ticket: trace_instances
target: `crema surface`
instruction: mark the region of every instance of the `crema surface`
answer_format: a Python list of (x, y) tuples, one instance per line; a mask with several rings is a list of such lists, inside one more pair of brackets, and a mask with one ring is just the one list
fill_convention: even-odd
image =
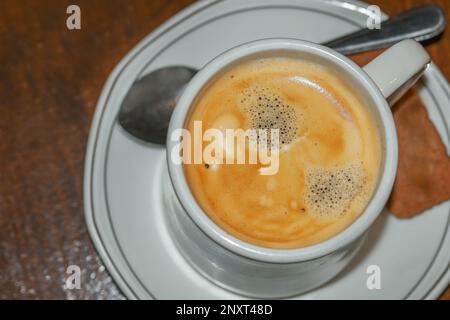
[[(184, 170), (188, 184), (199, 205), (210, 218), (228, 233), (252, 244), (273, 248), (299, 248), (319, 243), (337, 234), (350, 225), (364, 210), (371, 198), (379, 177), (381, 150), (379, 131), (375, 120), (369, 110), (346, 82), (334, 72), (316, 63), (290, 58), (267, 58), (239, 64), (218, 77), (197, 97), (185, 126), (191, 132), (193, 140), (203, 138), (194, 135), (194, 121), (201, 121), (203, 131), (212, 128), (221, 130), (230, 129), (278, 129), (280, 146), (278, 172), (272, 175), (261, 175), (262, 163), (250, 164), (184, 164)], [(209, 143), (202, 141), (202, 149)], [(244, 151), (250, 148), (244, 145)]]

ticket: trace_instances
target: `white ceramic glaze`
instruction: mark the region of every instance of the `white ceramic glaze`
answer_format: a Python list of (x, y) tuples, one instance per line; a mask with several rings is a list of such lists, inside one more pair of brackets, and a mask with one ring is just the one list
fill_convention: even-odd
[[(116, 116), (124, 96), (134, 81), (155, 69), (169, 65), (187, 65), (198, 69), (223, 51), (246, 42), (267, 37), (289, 37), (319, 42), (326, 41), (364, 27), (370, 12), (365, 4), (357, 1), (283, 0), (235, 0), (227, 1), (212, 0), (197, 2), (170, 19), (140, 42), (117, 66), (108, 78), (98, 102), (90, 133), (85, 165), (84, 200), (86, 223), (93, 242), (110, 274), (125, 296), (131, 299), (241, 299), (246, 297), (226, 290), (208, 280), (193, 268), (179, 252), (169, 231), (168, 216), (164, 206), (164, 192), (168, 177), (167, 172), (165, 148), (139, 142), (128, 135), (116, 122)], [(450, 282), (450, 235), (449, 202), (445, 202), (412, 219), (398, 219), (385, 210), (372, 225), (361, 248), (350, 264), (331, 281), (320, 287), (292, 298), (297, 299), (436, 299)], [(417, 88), (430, 116), (448, 149), (450, 151), (450, 87), (435, 65), (431, 64)], [(381, 290), (367, 290), (367, 268), (372, 265), (380, 266), (381, 272)]]
[[(404, 40), (388, 50), (384, 52), (369, 63), (363, 68), (377, 85), (380, 89), (383, 95), (389, 102), (392, 105), (421, 77), (426, 67), (430, 61), (430, 57), (420, 44), (413, 40)], [(404, 67), (406, 63), (409, 67)]]
[[(391, 112), (383, 94), (387, 95), (408, 84), (412, 86), (412, 76), (424, 70), (430, 59), (422, 46), (411, 40), (402, 42), (385, 51), (376, 61), (376, 68), (372, 67), (367, 70), (377, 76), (376, 83), (365, 72), (349, 59), (328, 48), (310, 42), (291, 39), (267, 39), (251, 42), (231, 49), (217, 57), (198, 72), (185, 89), (175, 109), (170, 122), (167, 143), (169, 174), (177, 197), (169, 196), (171, 190), (167, 189), (167, 211), (171, 214), (172, 232), (181, 252), (193, 266), (212, 281), (233, 291), (256, 297), (272, 297), (289, 296), (301, 293), (323, 284), (332, 278), (349, 263), (364, 234), (382, 211), (390, 194), (396, 174), (398, 150), (396, 132)], [(173, 161), (172, 152), (180, 142), (170, 136), (175, 130), (183, 128), (191, 107), (198, 94), (220, 73), (231, 66), (245, 61), (268, 57), (287, 57), (287, 56), (318, 63), (334, 70), (357, 90), (377, 119), (384, 151), (381, 174), (376, 191), (363, 213), (346, 229), (334, 237), (316, 245), (295, 249), (273, 249), (256, 246), (237, 239), (220, 228), (203, 212), (191, 193), (185, 178), (181, 161)], [(381, 78), (379, 74), (390, 73), (391, 77)], [(408, 54), (412, 59), (401, 59)], [(392, 70), (397, 70), (399, 74), (393, 74)], [(393, 61), (393, 57), (397, 57), (398, 61)]]

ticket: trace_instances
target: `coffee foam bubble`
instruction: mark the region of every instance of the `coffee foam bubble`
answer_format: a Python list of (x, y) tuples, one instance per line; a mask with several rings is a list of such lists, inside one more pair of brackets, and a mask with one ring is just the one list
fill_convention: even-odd
[(294, 107), (285, 102), (280, 95), (275, 92), (272, 88), (255, 86), (245, 89), (239, 102), (242, 110), (248, 114), (251, 128), (254, 129), (265, 129), (269, 131), (272, 129), (279, 129), (280, 146), (287, 145), (297, 138), (298, 124), (299, 122), (298, 115)]
[(365, 188), (367, 177), (363, 165), (361, 164), (353, 164), (341, 167), (337, 167), (328, 169), (320, 168), (307, 169), (306, 180), (305, 200), (311, 214), (324, 217), (338, 217), (345, 214), (352, 202), (356, 200), (366, 192)]

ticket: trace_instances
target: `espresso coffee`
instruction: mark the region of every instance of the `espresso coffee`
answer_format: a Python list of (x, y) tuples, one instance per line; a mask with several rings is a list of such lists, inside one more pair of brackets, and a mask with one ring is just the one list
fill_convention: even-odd
[[(235, 65), (213, 80), (196, 98), (185, 126), (189, 132), (194, 133), (194, 123), (201, 121), (202, 129), (278, 129), (279, 147), (270, 151), (278, 157), (277, 171), (272, 174), (262, 174), (263, 165), (259, 163), (210, 163), (184, 164), (184, 172), (191, 191), (203, 211), (219, 226), (228, 233), (242, 240), (260, 246), (274, 248), (299, 248), (319, 243), (333, 237), (351, 224), (364, 210), (371, 198), (378, 181), (382, 150), (377, 122), (364, 102), (351, 86), (334, 70), (311, 61), (282, 57), (253, 60)], [(202, 138), (194, 135), (193, 143)]]

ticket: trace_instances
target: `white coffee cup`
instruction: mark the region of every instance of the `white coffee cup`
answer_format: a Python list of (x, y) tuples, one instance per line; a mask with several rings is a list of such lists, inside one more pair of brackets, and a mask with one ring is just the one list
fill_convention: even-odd
[[(290, 39), (267, 39), (247, 43), (225, 52), (206, 65), (191, 81), (180, 98), (170, 121), (167, 144), (169, 176), (164, 186), (165, 203), (170, 230), (177, 247), (188, 262), (199, 272), (214, 283), (231, 291), (248, 296), (262, 298), (287, 297), (307, 291), (319, 286), (333, 278), (347, 265), (360, 247), (365, 234), (383, 209), (392, 189), (397, 169), (398, 149), (396, 130), (389, 105), (394, 103), (401, 95), (415, 83), (425, 70), (430, 60), (429, 56), (422, 46), (413, 40), (405, 40), (395, 45), (383, 53), (362, 69), (348, 58), (328, 48), (309, 42)], [(332, 68), (342, 76), (366, 101), (366, 105), (371, 109), (379, 126), (383, 148), (382, 167), (377, 187), (368, 205), (358, 218), (347, 228), (335, 236), (318, 244), (303, 248), (293, 249), (274, 249), (257, 246), (243, 241), (227, 233), (211, 220), (198, 204), (192, 194), (185, 178), (182, 165), (173, 161), (171, 151), (180, 143), (171, 139), (171, 133), (178, 129), (183, 128), (193, 102), (199, 93), (217, 76), (235, 64), (252, 59), (284, 56), (295, 57), (314, 61)]]

